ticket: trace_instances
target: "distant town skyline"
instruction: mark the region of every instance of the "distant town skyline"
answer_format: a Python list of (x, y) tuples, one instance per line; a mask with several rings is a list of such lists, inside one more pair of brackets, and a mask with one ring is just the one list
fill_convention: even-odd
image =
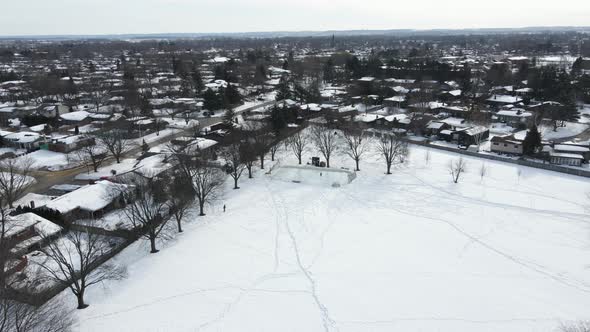
[(3, 3), (0, 18), (0, 35), (91, 35), (114, 34), (187, 33), (213, 33), (291, 31), (360, 30), (404, 29), (460, 29), (483, 28), (514, 28), (536, 26), (590, 26), (590, 1), (576, 0), (563, 0), (558, 3), (534, 0), (511, 1), (507, 0), (485, 1), (454, 0), (450, 1), (419, 0), (400, 2), (385, 0), (369, 0), (361, 2), (350, 0), (301, 0), (297, 1), (267, 0), (124, 0), (61, 0), (57, 1), (35, 0), (21, 0)]

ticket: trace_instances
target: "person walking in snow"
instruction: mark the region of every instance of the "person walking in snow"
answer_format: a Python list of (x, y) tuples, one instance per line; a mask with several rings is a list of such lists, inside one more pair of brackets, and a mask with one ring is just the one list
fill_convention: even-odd
[(224, 203), (223, 210), (224, 214), (226, 211), (226, 206)]

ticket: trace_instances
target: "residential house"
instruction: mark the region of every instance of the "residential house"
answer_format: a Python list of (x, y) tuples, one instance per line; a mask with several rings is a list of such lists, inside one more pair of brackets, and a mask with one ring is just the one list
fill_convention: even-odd
[(22, 270), (27, 264), (26, 254), (41, 248), (54, 239), (63, 231), (62, 227), (34, 213), (30, 212), (14, 216), (8, 216), (5, 225), (5, 240), (8, 245), (9, 251), (7, 269), (7, 274), (9, 275)]
[(38, 133), (34, 132), (25, 132), (27, 131), (16, 132), (0, 131), (0, 136), (2, 137), (4, 145), (18, 149), (23, 149), (29, 151), (33, 151), (38, 149), (44, 140), (44, 136)]
[(514, 108), (510, 110), (501, 110), (496, 113), (496, 116), (499, 121), (505, 123), (510, 126), (515, 128), (522, 127), (528, 127), (533, 124), (534, 120), (533, 114), (522, 109), (518, 108)]
[(79, 125), (77, 126), (83, 125), (89, 123), (91, 119), (89, 117), (90, 113), (82, 110), (83, 111), (78, 111), (60, 114), (60, 118), (62, 122), (66, 125)]
[(549, 159), (551, 164), (563, 165), (570, 166), (581, 166), (584, 159), (584, 157), (578, 154), (570, 153), (561, 153), (553, 151), (549, 151)]
[(431, 136), (438, 136), (441, 131), (451, 129), (450, 125), (444, 122), (436, 121), (431, 121), (427, 126), (425, 132), (426, 135)]
[(476, 145), (480, 144), (484, 141), (489, 137), (489, 128), (482, 126), (475, 126), (471, 127), (463, 128), (455, 130), (441, 130), (438, 135), (439, 138), (450, 142), (455, 142), (459, 145), (465, 146)]
[(485, 101), (492, 106), (499, 108), (508, 105), (515, 105), (522, 102), (523, 100), (520, 96), (504, 95), (493, 95)]
[(576, 154), (582, 157), (583, 163), (587, 163), (590, 159), (590, 147), (587, 145), (564, 144), (563, 144), (553, 144), (553, 152), (558, 153), (572, 154)]
[(523, 154), (523, 142), (515, 138), (511, 133), (510, 135), (500, 136), (496, 136), (492, 137), (490, 146), (490, 150), (493, 152), (502, 154), (521, 155)]
[(123, 191), (127, 189), (126, 185), (114, 183), (106, 180), (101, 180), (94, 184), (90, 184), (56, 198), (46, 204), (46, 208), (56, 210), (60, 212), (65, 222), (72, 222), (78, 219), (96, 218), (101, 216), (105, 213), (119, 206)]
[(56, 152), (64, 153), (68, 153), (82, 148), (87, 146), (96, 145), (95, 140), (93, 137), (82, 135), (69, 135), (50, 139), (52, 140), (48, 145), (48, 150)]

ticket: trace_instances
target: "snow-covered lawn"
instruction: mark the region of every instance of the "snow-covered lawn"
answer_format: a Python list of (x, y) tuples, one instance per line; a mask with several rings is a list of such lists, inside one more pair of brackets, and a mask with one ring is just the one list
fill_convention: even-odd
[(75, 167), (76, 165), (71, 161), (69, 161), (67, 155), (63, 153), (50, 151), (46, 150), (38, 150), (31, 153), (25, 155), (19, 158), (31, 159), (33, 163), (32, 167), (36, 169), (40, 169), (45, 168), (49, 170), (60, 170), (68, 167), (69, 166)]
[(110, 165), (98, 168), (98, 172), (95, 172), (91, 169), (87, 172), (79, 174), (75, 178), (78, 180), (97, 180), (105, 177), (109, 177), (113, 176), (112, 170), (116, 171), (115, 175), (127, 173), (132, 171), (136, 168), (137, 160), (135, 159), (122, 159), (120, 163), (114, 163)]
[(588, 124), (567, 122), (565, 127), (561, 127), (557, 128), (557, 131), (554, 131), (552, 126), (544, 126), (539, 129), (541, 133), (544, 140), (550, 140), (566, 138), (575, 136), (580, 134), (589, 128)]
[[(425, 148), (413, 147), (410, 159), (388, 176), (384, 175), (385, 165), (374, 155), (361, 163), (361, 170), (355, 180), (338, 188), (317, 182), (300, 184), (276, 180), (259, 170), (251, 181), (245, 176), (240, 182), (241, 190), (230, 190), (232, 183), (228, 180), (225, 196), (209, 209), (207, 217), (191, 217), (182, 235), (162, 246), (161, 253), (150, 255), (145, 242), (139, 241), (122, 252), (114, 261), (129, 266), (129, 276), (126, 280), (92, 288), (87, 294), (88, 309), (76, 312), (79, 331), (460, 331), (554, 331), (563, 322), (590, 319), (590, 225), (587, 212), (589, 187), (586, 179), (496, 162), (467, 158), (468, 170), (457, 185), (452, 183), (446, 165), (458, 155), (432, 150), (428, 163)], [(339, 157), (330, 161), (334, 167), (354, 167), (351, 160)], [(282, 165), (295, 164), (293, 157), (281, 151)], [(488, 173), (481, 181), (479, 171), (483, 162), (487, 165)], [(72, 309), (75, 301), (71, 294), (63, 293)]]

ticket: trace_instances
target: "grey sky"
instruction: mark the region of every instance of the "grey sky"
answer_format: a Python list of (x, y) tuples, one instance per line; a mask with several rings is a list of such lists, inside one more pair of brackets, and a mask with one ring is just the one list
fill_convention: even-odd
[(388, 29), (407, 28), (423, 29), (440, 28), (470, 28), (544, 26), (590, 26), (590, 0), (485, 0), (337, 0), (184, 0), (2, 0), (0, 4), (0, 35), (55, 34), (105, 34), (138, 33), (203, 32), (244, 32), (248, 31), (309, 30)]

